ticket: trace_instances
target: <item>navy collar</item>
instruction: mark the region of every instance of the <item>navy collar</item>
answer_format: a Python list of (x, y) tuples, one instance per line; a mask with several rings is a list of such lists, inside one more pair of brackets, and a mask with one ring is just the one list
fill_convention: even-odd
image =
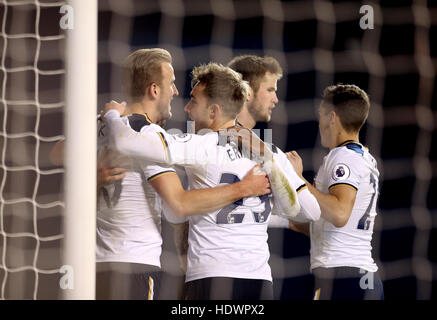
[(359, 144), (357, 141), (353, 140), (347, 140), (341, 143), (337, 146), (336, 145), (336, 149), (338, 147), (344, 146), (351, 143), (355, 143)]

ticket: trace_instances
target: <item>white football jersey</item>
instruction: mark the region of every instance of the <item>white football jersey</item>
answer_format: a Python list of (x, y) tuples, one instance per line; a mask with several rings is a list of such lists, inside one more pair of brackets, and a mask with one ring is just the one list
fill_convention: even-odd
[(361, 268), (374, 273), (378, 269), (371, 255), (372, 248), (371, 243), (376, 211), (376, 204), (379, 193), (379, 174), (376, 161), (366, 148), (355, 142), (348, 141), (337, 147), (332, 149), (324, 159), (315, 179), (315, 187), (325, 193), (329, 193), (329, 188), (338, 185), (344, 185), (357, 190), (356, 200), (349, 219), (345, 227), (337, 228), (322, 217), (317, 221), (311, 223), (311, 269), (319, 267), (337, 267), (344, 266)]
[[(259, 197), (251, 197), (240, 200), (219, 210), (206, 214), (190, 217), (188, 263), (186, 281), (209, 277), (225, 277), (272, 280), (270, 268), (268, 264), (269, 252), (267, 241), (267, 224), (271, 215), (272, 203), (272, 195), (266, 195)], [(203, 135), (186, 134), (176, 135), (162, 134), (158, 137), (155, 133), (151, 132), (140, 134), (134, 132), (121, 121), (119, 114), (116, 110), (111, 110), (105, 114), (105, 121), (110, 128), (110, 139), (116, 149), (135, 158), (144, 159), (158, 163), (165, 163), (184, 167), (187, 174), (190, 189), (198, 189), (233, 183), (241, 180), (257, 162), (242, 157), (233, 142), (228, 143), (225, 135), (219, 137), (218, 132), (210, 132)], [(278, 193), (285, 190), (286, 200), (281, 202), (285, 210), (293, 209), (292, 202), (298, 199), (290, 199), (290, 192), (282, 179), (277, 188)], [(289, 186), (302, 187), (302, 179), (297, 179), (293, 169), (294, 176), (286, 177)], [(276, 166), (275, 170), (280, 171)]]
[[(189, 216), (189, 243), (186, 282), (208, 277), (224, 277), (272, 280), (271, 270), (268, 264), (269, 256), (269, 250), (267, 242), (267, 228), (272, 206), (271, 195), (246, 198), (208, 214)], [(250, 159), (242, 158), (241, 154), (233, 144), (219, 144), (218, 132), (211, 132), (204, 135), (183, 134), (183, 135), (166, 136), (173, 160), (176, 164), (183, 164), (188, 177), (190, 189), (197, 189), (233, 183), (241, 180), (256, 163)]]
[[(161, 217), (162, 203), (160, 198), (148, 181), (168, 172), (175, 173), (173, 168), (147, 164), (136, 160), (130, 160), (131, 170), (127, 171), (125, 179), (104, 187), (98, 198), (96, 256), (96, 262), (122, 262), (148, 264), (160, 267), (160, 260), (162, 240), (161, 233)], [(145, 115), (134, 114), (121, 119), (137, 132), (165, 132), (160, 126), (151, 123)], [(107, 137), (105, 126), (102, 121), (99, 126), (98, 141), (98, 152), (102, 152), (103, 148), (107, 143)]]

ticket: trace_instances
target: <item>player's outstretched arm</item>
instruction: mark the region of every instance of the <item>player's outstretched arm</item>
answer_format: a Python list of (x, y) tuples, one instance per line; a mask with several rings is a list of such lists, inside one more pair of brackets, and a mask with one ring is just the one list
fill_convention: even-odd
[(105, 145), (103, 149), (99, 155), (97, 159), (97, 190), (105, 186), (113, 183), (124, 178), (126, 174), (125, 173), (128, 169), (129, 166), (126, 162), (127, 159), (125, 157), (121, 157), (118, 153), (111, 150)]
[(237, 126), (222, 133), (229, 137), (234, 141), (238, 141), (238, 144), (242, 146), (242, 154), (247, 157), (264, 161), (264, 169), (268, 175), (271, 185), (273, 195), (274, 209), (276, 213), (280, 214), (286, 218), (291, 218), (296, 216), (299, 212), (301, 208), (298, 199), (297, 193), (290, 176), (286, 174), (276, 160), (271, 150), (257, 135), (247, 128)]
[(166, 204), (177, 217), (183, 217), (198, 214), (208, 213), (217, 210), (226, 206), (245, 197), (254, 196), (258, 196), (270, 193), (270, 185), (266, 174), (260, 170), (260, 164), (252, 168), (241, 181), (232, 184), (210, 188), (190, 190), (186, 191), (183, 187), (177, 174), (167, 174), (150, 181), (151, 184)]
[(125, 155), (150, 162), (169, 165), (170, 160), (168, 150), (164, 138), (160, 132), (151, 130), (147, 132), (137, 132), (124, 123), (120, 116), (121, 104), (120, 105), (113, 101), (105, 105), (105, 109), (102, 113), (104, 121), (108, 128), (110, 146), (119, 152)]
[[(97, 162), (97, 192), (99, 192), (101, 188), (124, 178), (125, 176), (125, 172), (127, 169), (126, 165), (122, 164), (120, 161), (116, 163), (109, 164), (111, 160), (112, 160), (116, 157), (114, 152), (111, 151), (105, 147), (102, 153), (98, 155)], [(50, 160), (52, 164), (57, 165), (64, 165), (64, 148), (65, 140), (59, 140), (52, 149), (50, 153)]]
[(298, 214), (290, 218), (293, 220), (300, 223), (315, 221), (319, 219), (321, 214), (321, 210), (316, 198), (313, 196), (306, 186), (305, 182), (297, 173), (295, 169), (288, 160), (286, 155), (282, 151), (278, 149), (277, 153), (273, 154), (277, 164), (281, 167), (283, 171), (291, 185), (297, 193), (297, 196), (301, 209)]
[(287, 157), (298, 173), (305, 182), (309, 190), (316, 198), (322, 210), (321, 216), (338, 228), (345, 226), (353, 209), (357, 191), (347, 186), (341, 185), (334, 186), (329, 189), (329, 195), (318, 190), (306, 180), (302, 177), (302, 160), (296, 151), (287, 152)]

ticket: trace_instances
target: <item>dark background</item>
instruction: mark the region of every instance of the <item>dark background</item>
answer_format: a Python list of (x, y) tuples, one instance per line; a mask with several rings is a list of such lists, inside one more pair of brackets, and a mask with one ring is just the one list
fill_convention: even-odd
[[(213, 61), (225, 64), (234, 56), (244, 53), (275, 56), (282, 63), (285, 77), (278, 83), (279, 106), (273, 111), (272, 123), (256, 125), (259, 129), (272, 128), (273, 142), (285, 151), (294, 149), (301, 153), (305, 164), (305, 176), (311, 181), (326, 152), (319, 145), (316, 111), (323, 89), (328, 85), (341, 82), (355, 84), (368, 92), (372, 101), (371, 114), (359, 137), (378, 160), (380, 171), (380, 194), (373, 243), (373, 253), (383, 279), (386, 299), (429, 299), (437, 296), (436, 277), (436, 181), (437, 137), (434, 125), (437, 105), (437, 82), (435, 77), (437, 49), (437, 4), (429, 0), (423, 7), (429, 18), (428, 25), (423, 17), (415, 18), (412, 1), (381, 1), (372, 3), (356, 1), (279, 1), (283, 14), (279, 19), (266, 14), (261, 1), (227, 1), (234, 7), (234, 17), (219, 16), (209, 1), (189, 1), (177, 2), (171, 11), (158, 2), (149, 0), (147, 6), (138, 4), (138, 12), (130, 11), (128, 16), (115, 12), (109, 2), (101, 1), (99, 20), (100, 61), (99, 68), (99, 106), (103, 104), (111, 95), (123, 99), (116, 84), (117, 65), (103, 60), (109, 51), (106, 42), (120, 36), (114, 29), (118, 23), (130, 24), (131, 28), (127, 38), (116, 40), (126, 42), (131, 50), (149, 47), (164, 47), (173, 54), (177, 86), (181, 95), (173, 103), (173, 119), (167, 124), (168, 128), (184, 128), (185, 115), (180, 111), (188, 99), (190, 90), (190, 70), (196, 65)], [(272, 258), (271, 262), (277, 299), (311, 299), (313, 280), (309, 272), (309, 239), (289, 230), (269, 229), (269, 242)], [(375, 30), (362, 30), (359, 25), (360, 16), (359, 9), (362, 4), (371, 4), (375, 11)], [(164, 224), (165, 250), (172, 253), (171, 230)], [(426, 69), (430, 74), (420, 69), (420, 63), (431, 62)], [(279, 2), (264, 1), (264, 5), (272, 7)], [(162, 262), (166, 269), (166, 254)]]
[[(284, 151), (297, 150), (304, 160), (304, 175), (311, 181), (327, 151), (320, 147), (316, 114), (322, 92), (326, 86), (340, 82), (356, 84), (368, 92), (372, 103), (370, 115), (359, 137), (378, 161), (380, 173), (380, 194), (373, 240), (373, 255), (384, 283), (386, 300), (413, 299), (434, 299), (437, 295), (437, 134), (435, 129), (437, 102), (437, 1), (352, 1), (168, 0), (99, 0), (99, 27), (98, 104), (100, 110), (109, 99), (122, 100), (119, 65), (128, 54), (139, 48), (164, 47), (173, 55), (177, 86), (181, 95), (172, 102), (173, 117), (166, 127), (184, 130), (186, 118), (183, 109), (190, 91), (190, 71), (194, 66), (211, 61), (227, 64), (233, 56), (245, 53), (275, 56), (283, 66), (284, 76), (278, 83), (279, 102), (269, 124), (257, 124), (259, 129), (272, 128), (273, 142)], [(63, 170), (49, 163), (48, 154), (54, 144), (63, 137), (64, 58), (65, 40), (59, 25), (59, 1), (41, 0), (38, 7), (34, 4), (9, 5), (0, 4), (0, 16), (6, 27), (0, 37), (0, 126), (0, 194), (0, 299), (56, 299), (61, 297), (59, 269), (62, 263)], [(309, 240), (304, 236), (285, 229), (269, 229), (269, 241), (276, 299), (312, 299), (313, 280), (309, 270)], [(163, 298), (179, 299), (184, 279), (174, 249), (171, 227), (163, 221), (164, 242), (162, 260), (165, 275), (162, 285)], [(376, 21), (373, 30), (361, 30), (359, 8), (364, 4), (372, 5)], [(38, 34), (39, 37), (5, 38), (5, 35)], [(43, 72), (57, 70), (57, 75)], [(39, 25), (35, 23), (39, 9)]]

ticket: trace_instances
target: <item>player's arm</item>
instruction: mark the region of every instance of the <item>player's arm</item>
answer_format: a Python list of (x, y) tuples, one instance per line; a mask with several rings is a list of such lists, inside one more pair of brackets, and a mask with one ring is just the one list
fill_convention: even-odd
[(97, 159), (97, 190), (99, 190), (105, 186), (113, 183), (124, 178), (126, 174), (124, 173), (128, 170), (128, 166), (125, 161), (128, 160), (124, 157), (120, 157), (118, 153), (112, 151), (106, 146), (104, 146), (103, 151), (99, 155)]
[(309, 229), (310, 227), (310, 223), (301, 223), (290, 221), (289, 224), (289, 229), (290, 229), (296, 232), (302, 233), (310, 237), (310, 233)]
[(249, 171), (241, 181), (232, 184), (210, 188), (188, 190), (184, 190), (179, 178), (175, 172), (160, 175), (155, 178), (148, 179), (150, 183), (166, 204), (176, 216), (181, 217), (211, 212), (224, 207), (242, 198), (252, 196), (258, 196), (270, 193), (270, 186), (266, 174), (260, 171), (260, 166), (258, 165)]
[[(346, 225), (352, 211), (355, 201), (357, 190), (349, 185), (343, 185), (341, 184), (332, 186), (329, 190), (328, 194), (322, 192), (316, 189), (315, 187), (302, 177), (311, 193), (315, 196), (322, 210), (322, 217), (331, 223), (336, 227), (340, 228)], [(302, 176), (302, 160), (295, 150), (291, 152), (287, 153), (288, 158), (295, 168), (297, 173)]]
[[(113, 163), (109, 166), (109, 162), (115, 158), (115, 153), (111, 151), (106, 147), (105, 147), (102, 153), (100, 153), (97, 159), (97, 192), (99, 192), (101, 188), (105, 186), (113, 183), (124, 178), (125, 176), (125, 172), (127, 169), (121, 162)], [(65, 139), (64, 139), (57, 142), (50, 152), (50, 160), (52, 164), (57, 165), (64, 165), (64, 151)]]
[(113, 102), (106, 104), (104, 114), (104, 121), (108, 128), (110, 146), (124, 155), (151, 162), (169, 165), (170, 161), (168, 150), (165, 139), (161, 133), (153, 130), (138, 132), (126, 125), (120, 117), (120, 110), (123, 110), (119, 103), (118, 105)]
[[(274, 205), (273, 209), (275, 213), (289, 219), (294, 218), (302, 212), (306, 213), (310, 220), (317, 220), (320, 216), (320, 208), (315, 198), (304, 188), (305, 184), (297, 175), (292, 167), (287, 160), (284, 153), (282, 163), (278, 157), (261, 139), (249, 129), (242, 127), (236, 127), (223, 133), (236, 141), (242, 146), (243, 155), (248, 155), (253, 158), (261, 158), (264, 162), (264, 168), (268, 174), (270, 180)], [(288, 167), (283, 165), (284, 162)]]
[(290, 218), (296, 222), (305, 223), (303, 222), (315, 221), (319, 219), (321, 214), (321, 210), (316, 198), (314, 196), (308, 189), (305, 182), (297, 173), (294, 168), (290, 163), (287, 158), (287, 157), (281, 150), (277, 149), (277, 151), (273, 156), (276, 161), (275, 161), (282, 169), (287, 178), (291, 185), (296, 191), (298, 199), (301, 209), (298, 214)]
[(49, 158), (50, 158), (50, 162), (54, 165), (62, 166), (64, 162), (64, 149), (65, 139), (61, 139), (63, 140), (58, 141), (51, 150)]
[(189, 225), (188, 221), (183, 223), (176, 224), (170, 223), (173, 230), (174, 243), (181, 267), (181, 268), (185, 273), (187, 269), (187, 263), (188, 241), (188, 237)]
[(302, 233), (308, 236), (309, 237), (310, 236), (310, 232), (309, 230), (310, 226), (309, 222), (300, 223), (276, 214), (272, 214), (269, 220), (268, 225), (269, 228), (281, 228), (290, 229), (296, 232)]

